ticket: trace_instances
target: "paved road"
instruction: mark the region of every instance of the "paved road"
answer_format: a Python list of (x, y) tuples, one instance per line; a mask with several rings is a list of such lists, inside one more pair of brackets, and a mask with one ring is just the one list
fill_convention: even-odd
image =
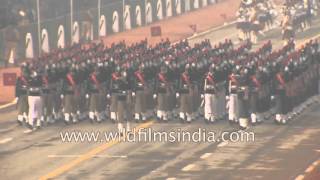
[[(41, 178), (66, 179), (171, 179), (276, 179), (282, 180), (299, 178), (314, 179), (320, 179), (319, 169), (320, 147), (320, 118), (319, 104), (315, 104), (297, 119), (284, 126), (276, 125), (271, 121), (267, 121), (258, 126), (250, 127), (249, 132), (255, 133), (255, 142), (241, 142), (221, 141), (212, 143), (164, 142), (137, 142), (133, 143), (127, 142), (106, 142), (64, 143), (60, 137), (60, 132), (83, 131), (106, 132), (115, 131), (117, 125), (107, 122), (100, 124), (91, 124), (87, 121), (74, 125), (66, 126), (62, 123), (55, 124), (33, 133), (25, 133), (25, 128), (19, 127), (14, 123), (15, 112), (1, 112), (0, 121), (0, 169), (1, 179), (37, 179)], [(165, 124), (160, 124), (152, 121), (145, 124), (136, 125), (142, 128), (151, 127), (154, 131), (177, 132), (187, 131), (194, 132), (203, 129), (217, 133), (216, 138), (224, 131), (231, 132), (237, 132), (237, 127), (230, 125), (226, 122), (218, 122), (213, 125), (208, 125), (199, 120), (190, 124), (181, 124), (177, 122), (172, 122)], [(226, 37), (236, 40), (236, 31), (234, 25), (230, 25), (190, 40), (191, 43), (195, 43), (205, 38), (209, 38), (213, 42), (223, 41)], [(300, 33), (298, 37), (298, 44), (320, 33), (320, 23), (318, 19), (315, 26), (306, 32)], [(271, 39), (276, 48), (281, 47), (280, 30), (276, 29), (267, 33), (262, 41)]]

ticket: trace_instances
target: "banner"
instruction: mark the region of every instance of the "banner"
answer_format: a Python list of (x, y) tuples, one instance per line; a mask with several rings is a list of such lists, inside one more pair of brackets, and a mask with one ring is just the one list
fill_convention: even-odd
[(161, 36), (162, 35), (161, 28), (160, 26), (154, 26), (152, 27), (151, 28), (151, 36), (153, 37), (157, 36)]

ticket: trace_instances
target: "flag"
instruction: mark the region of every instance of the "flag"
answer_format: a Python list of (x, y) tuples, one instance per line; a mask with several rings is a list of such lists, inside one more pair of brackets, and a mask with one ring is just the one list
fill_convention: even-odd
[(197, 25), (195, 24), (191, 24), (193, 25), (189, 25), (189, 26), (192, 30), (194, 32), (198, 31), (197, 30)]
[(162, 32), (161, 31), (161, 27), (159, 26), (154, 26), (150, 28), (151, 32), (151, 35), (152, 37), (157, 36), (161, 36)]

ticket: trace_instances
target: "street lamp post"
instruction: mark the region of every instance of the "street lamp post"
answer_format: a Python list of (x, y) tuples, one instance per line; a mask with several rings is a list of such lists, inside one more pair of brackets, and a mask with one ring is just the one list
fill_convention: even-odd
[(71, 37), (71, 45), (73, 45), (73, 0), (70, 0), (70, 17), (71, 15), (70, 19), (70, 23)]
[(149, 24), (148, 23), (147, 18), (147, 0), (144, 0), (144, 4), (145, 8), (144, 6), (145, 14), (145, 25)]
[(122, 0), (122, 6), (123, 14), (122, 12), (123, 18), (123, 31), (125, 31), (125, 0)]
[(100, 31), (101, 31), (100, 27), (101, 23), (100, 25), (101, 21), (100, 23), (101, 19), (101, 0), (98, 0), (98, 37), (100, 37)]
[(40, 57), (42, 51), (41, 44), (42, 43), (41, 40), (41, 27), (39, 26), (41, 26), (40, 22), (41, 24), (40, 13), (40, 3), (39, 1), (41, 0), (38, 0), (36, 1), (37, 5), (37, 21), (38, 21), (37, 25), (38, 35), (38, 46), (39, 50), (38, 51)]
[(100, 25), (101, 10), (101, 0), (98, 0), (98, 19)]

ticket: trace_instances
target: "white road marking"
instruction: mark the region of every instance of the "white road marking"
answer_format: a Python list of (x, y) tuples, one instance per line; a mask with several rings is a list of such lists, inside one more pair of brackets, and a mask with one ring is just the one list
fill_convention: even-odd
[[(82, 157), (82, 155), (48, 155), (48, 158), (75, 158)], [(120, 156), (106, 155), (96, 155), (92, 157), (103, 158), (126, 158), (128, 157), (124, 155)]]
[(182, 167), (182, 171), (189, 171), (195, 167), (195, 165), (194, 164), (190, 164), (188, 165), (183, 168)]
[(296, 177), (295, 180), (303, 180), (304, 179), (304, 175), (300, 175)]
[(269, 167), (263, 167), (259, 166), (261, 167), (257, 166), (250, 166), (245, 168), (240, 168), (238, 169), (251, 170), (258, 170), (263, 171), (261, 170), (266, 171), (274, 171), (278, 169), (279, 168)]
[(165, 180), (176, 180), (176, 178), (172, 177), (168, 178)]
[(28, 134), (33, 132), (34, 131), (29, 129), (24, 131), (23, 132), (23, 133)]
[(199, 158), (204, 159), (205, 159), (209, 157), (209, 155), (210, 157), (212, 153), (206, 153), (204, 154)]
[(13, 140), (13, 138), (6, 138), (1, 140), (0, 139), (0, 144), (4, 144), (9, 142)]
[(293, 180), (303, 180), (304, 179), (304, 175), (301, 174), (298, 176)]
[(224, 142), (218, 144), (218, 147), (222, 147), (227, 145), (228, 143), (228, 141), (224, 141)]
[(309, 173), (313, 171), (315, 168), (316, 167), (312, 165), (308, 167), (305, 171), (305, 173)]
[[(313, 162), (304, 172), (306, 174), (310, 173), (311, 172), (316, 168), (319, 163), (320, 165), (320, 159), (318, 160)], [(300, 175), (296, 177), (295, 180), (303, 180), (304, 179), (304, 175)]]
[(287, 140), (283, 140), (278, 148), (281, 149), (293, 149), (300, 144), (301, 144), (301, 142), (310, 138), (311, 137), (313, 137), (313, 135), (319, 132), (320, 132), (320, 130), (318, 129), (308, 129), (301, 133), (294, 135), (293, 134), (292, 140), (288, 141)]
[(0, 106), (0, 109), (3, 109), (12, 105), (16, 104), (18, 102), (15, 100), (7, 104), (5, 104)]

